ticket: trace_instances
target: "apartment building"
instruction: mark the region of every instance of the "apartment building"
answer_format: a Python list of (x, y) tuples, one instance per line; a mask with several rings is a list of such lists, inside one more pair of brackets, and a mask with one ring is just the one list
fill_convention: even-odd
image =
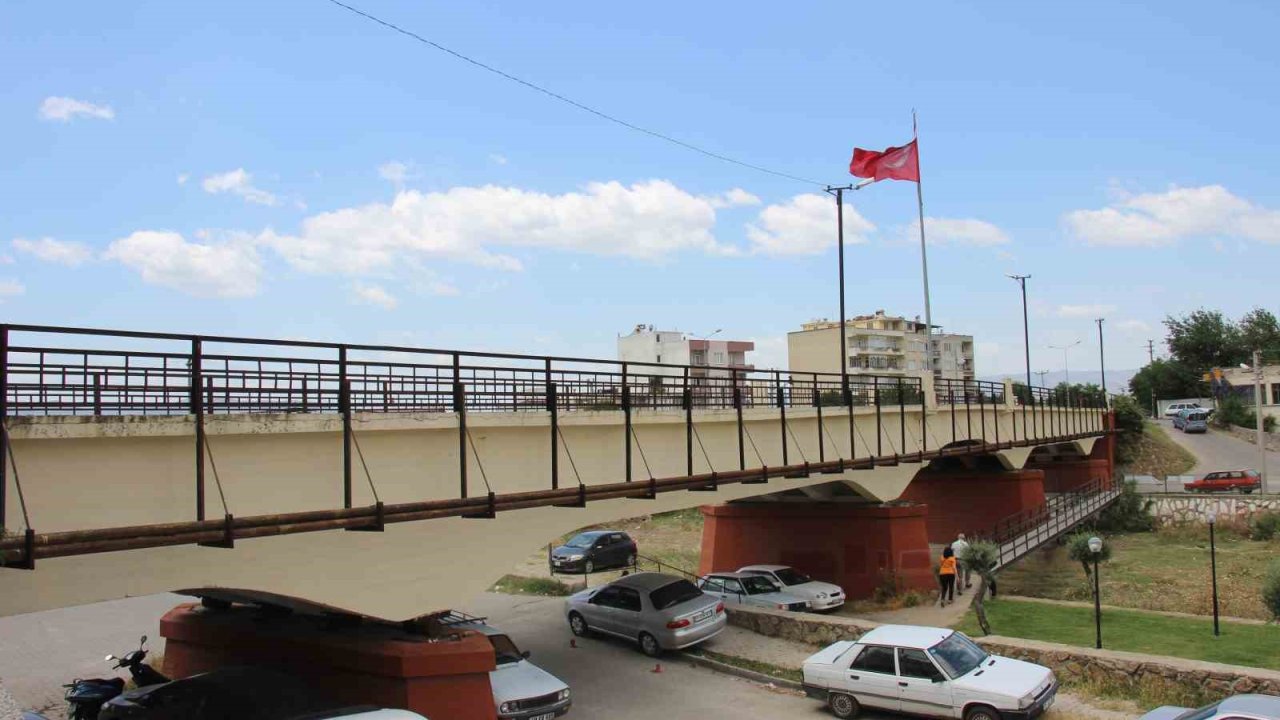
[[(711, 338), (693, 338), (682, 332), (657, 330), (653, 325), (639, 324), (627, 335), (618, 337), (617, 344), (619, 361), (667, 364), (690, 367), (691, 378), (728, 377), (731, 370), (750, 370), (755, 367), (748, 362), (747, 354), (754, 351), (754, 343), (750, 341), (719, 340)], [(638, 374), (683, 376), (683, 367), (637, 369)]]
[[(872, 314), (850, 318), (846, 324), (847, 371), (851, 374), (920, 377), (931, 371), (935, 378), (974, 380), (973, 336), (948, 333), (933, 333), (934, 353), (928, 358), (925, 324), (919, 320), (887, 315), (882, 309)], [(789, 369), (794, 372), (840, 373), (840, 322), (823, 319), (804, 323), (800, 330), (788, 334)]]

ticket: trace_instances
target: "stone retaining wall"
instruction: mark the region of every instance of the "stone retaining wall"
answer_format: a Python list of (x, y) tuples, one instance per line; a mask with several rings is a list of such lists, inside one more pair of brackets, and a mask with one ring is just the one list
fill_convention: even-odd
[[(1085, 648), (1002, 636), (988, 636), (974, 640), (994, 654), (1026, 660), (1052, 668), (1061, 682), (1091, 681), (1139, 687), (1160, 687), (1197, 692), (1212, 700), (1234, 693), (1258, 692), (1280, 696), (1280, 672), (1276, 671), (1170, 657)], [(749, 608), (732, 608), (727, 619), (732, 624), (762, 634), (821, 647), (840, 640), (853, 640), (881, 624), (870, 620)]]
[(1220, 523), (1235, 520), (1246, 523), (1256, 514), (1261, 512), (1280, 511), (1280, 498), (1272, 496), (1238, 495), (1164, 495), (1152, 497), (1154, 504), (1152, 508), (1153, 514), (1161, 524), (1206, 523), (1205, 514), (1211, 509), (1216, 511)]
[[(1256, 428), (1245, 428), (1240, 426), (1230, 425), (1222, 429), (1227, 433), (1246, 442), (1256, 445), (1257, 441), (1257, 433)], [(1269, 450), (1280, 451), (1280, 437), (1275, 433), (1270, 433), (1264, 432), (1264, 440)]]

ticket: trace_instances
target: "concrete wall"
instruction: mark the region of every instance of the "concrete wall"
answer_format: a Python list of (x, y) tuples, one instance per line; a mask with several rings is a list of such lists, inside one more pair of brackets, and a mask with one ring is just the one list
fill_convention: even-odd
[[(871, 500), (897, 499), (919, 466), (904, 466), (725, 487), (717, 493), (668, 493), (650, 501), (625, 499), (591, 503), (586, 509), (540, 508), (500, 514), (495, 520), (446, 519), (389, 526), (384, 533), (325, 532), (241, 541), (231, 550), (188, 546), (43, 560), (34, 572), (0, 569), (0, 615), (190, 587), (243, 587), (294, 595), (384, 618), (399, 619), (457, 605), (473, 597), (547, 541), (584, 525), (840, 480)], [(33, 528), (40, 532), (184, 521), (195, 519), (193, 422), (190, 418), (11, 418), (13, 445)], [(240, 516), (341, 507), (342, 499), (340, 418), (321, 415), (209, 416), (209, 445), (230, 513)], [(458, 497), (459, 481), (456, 417), (446, 413), (356, 415), (356, 435), (380, 499), (390, 503)], [(472, 414), (467, 421), (491, 490), (501, 493), (550, 488), (549, 415), (537, 412)], [(567, 461), (570, 453), (586, 484), (622, 481), (624, 441), (621, 412), (575, 412), (562, 415), (561, 488), (577, 483)], [(652, 471), (657, 477), (685, 475), (685, 431), (680, 411), (634, 412), (636, 434)], [(733, 411), (698, 411), (695, 421), (714, 470), (738, 467), (737, 431)], [(749, 409), (743, 413), (760, 457), (747, 445), (747, 467), (782, 465), (781, 428), (775, 409)], [(818, 428), (815, 408), (788, 410), (790, 461), (818, 460)], [(824, 408), (825, 457), (849, 456), (847, 415), (844, 408)], [(875, 447), (876, 427), (873, 408), (855, 411), (855, 456), (864, 457)], [(928, 448), (951, 438), (948, 409), (928, 414)], [(883, 409), (883, 451), (896, 450), (899, 434), (897, 409)], [(1016, 411), (987, 409), (989, 439), (998, 420), (1002, 439), (1010, 438)], [(207, 516), (220, 517), (223, 509), (210, 463), (206, 480)], [(370, 505), (374, 498), (357, 459), (354, 478), (355, 504)], [(23, 528), (11, 473), (5, 528)], [(907, 409), (908, 453), (919, 449), (920, 413)], [(478, 464), (470, 459), (471, 495), (486, 492)], [(1013, 468), (1025, 461), (1029, 448), (1000, 453)], [(638, 450), (633, 457), (633, 478), (648, 479)], [(706, 472), (707, 464), (698, 449), (693, 471)]]
[(974, 536), (990, 531), (998, 521), (1019, 512), (1042, 506), (1045, 502), (1044, 474), (1040, 470), (1023, 469), (1002, 471), (980, 470), (924, 470), (917, 475), (903, 493), (900, 499), (922, 504), (928, 508), (927, 523), (929, 543), (947, 543), (955, 540), (959, 532)]
[(1280, 498), (1264, 496), (1243, 495), (1159, 495), (1151, 498), (1153, 502), (1152, 513), (1160, 522), (1168, 524), (1195, 523), (1207, 523), (1207, 513), (1212, 510), (1217, 514), (1217, 523), (1246, 523), (1259, 513), (1280, 511)]

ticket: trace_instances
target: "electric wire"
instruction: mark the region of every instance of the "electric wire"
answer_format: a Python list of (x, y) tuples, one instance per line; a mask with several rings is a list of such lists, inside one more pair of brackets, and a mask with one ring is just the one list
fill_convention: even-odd
[(600, 118), (629, 129), (698, 153), (711, 158), (760, 172), (807, 184), (824, 187), (828, 184), (746, 162), (709, 150), (660, 132), (637, 125), (489, 65), (369, 13), (337, 0), (328, 0), (333, 4), (391, 30), (450, 55), (460, 60)]

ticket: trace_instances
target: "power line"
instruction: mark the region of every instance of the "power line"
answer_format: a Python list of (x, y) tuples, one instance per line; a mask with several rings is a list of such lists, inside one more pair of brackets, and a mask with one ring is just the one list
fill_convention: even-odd
[(651, 129), (636, 125), (484, 63), (399, 26), (337, 0), (328, 0), (333, 4), (385, 27), (453, 56), (458, 59), (613, 123), (718, 160), (730, 163), (760, 172), (804, 183), (826, 187), (827, 184), (767, 168), (730, 157), (689, 143)]

